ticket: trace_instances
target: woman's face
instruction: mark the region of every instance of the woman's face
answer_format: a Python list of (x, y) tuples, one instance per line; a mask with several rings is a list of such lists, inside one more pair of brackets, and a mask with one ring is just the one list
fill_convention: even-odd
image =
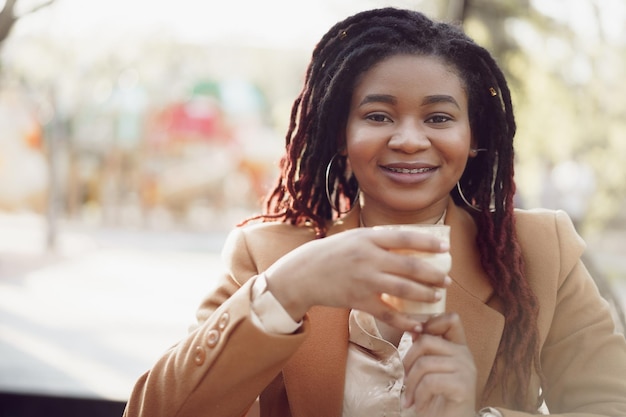
[(438, 58), (426, 56), (394, 55), (382, 61), (363, 74), (357, 82), (351, 101), (346, 130), (346, 150), (351, 168), (359, 182), (364, 213), (379, 222), (414, 222), (425, 221), (442, 214), (448, 204), (449, 194), (465, 169), (472, 140), (469, 122), (467, 96), (460, 78)]

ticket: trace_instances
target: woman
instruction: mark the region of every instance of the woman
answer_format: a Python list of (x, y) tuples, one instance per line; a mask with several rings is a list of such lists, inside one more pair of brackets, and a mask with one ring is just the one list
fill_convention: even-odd
[[(274, 416), (522, 416), (535, 413), (543, 403), (553, 414), (579, 416), (626, 416), (626, 342), (616, 333), (609, 311), (579, 259), (585, 246), (563, 212), (514, 210), (513, 145), (515, 126), (509, 89), (493, 57), (454, 26), (434, 22), (417, 12), (387, 8), (358, 13), (333, 26), (314, 49), (302, 92), (295, 101), (279, 181), (269, 195), (262, 222), (233, 230), (222, 253), (228, 270), (217, 290), (206, 298), (198, 311), (198, 326), (139, 380), (126, 408), (125, 416), (244, 416), (259, 397), (261, 416)], [(420, 323), (381, 300), (384, 293), (424, 302), (436, 302), (447, 288), (447, 312)], [(444, 223), (452, 227), (450, 247), (427, 235), (377, 229), (371, 225)], [(437, 253), (450, 250), (453, 265), (448, 277), (420, 260), (389, 251), (400, 247)]]

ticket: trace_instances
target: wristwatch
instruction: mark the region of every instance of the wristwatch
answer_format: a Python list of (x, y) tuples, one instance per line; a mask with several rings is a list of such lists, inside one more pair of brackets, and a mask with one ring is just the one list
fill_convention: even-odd
[(480, 410), (476, 413), (476, 417), (503, 417), (500, 411), (492, 407), (485, 407)]

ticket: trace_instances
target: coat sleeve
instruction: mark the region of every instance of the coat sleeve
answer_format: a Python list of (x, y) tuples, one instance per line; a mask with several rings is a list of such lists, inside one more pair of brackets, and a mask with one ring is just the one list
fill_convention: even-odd
[(230, 417), (239, 417), (245, 414), (257, 397), (274, 379), (288, 360), (303, 342), (309, 327), (307, 316), (299, 331), (292, 335), (272, 335), (259, 330), (251, 320), (250, 300), (251, 288), (257, 273), (254, 263), (247, 249), (245, 235), (241, 230), (237, 229), (230, 234), (222, 255), (228, 268), (216, 290), (205, 298), (197, 312), (198, 322), (186, 338), (178, 342), (148, 371), (138, 379), (124, 412), (125, 417)]
[[(536, 257), (534, 262), (541, 261), (553, 264), (558, 281), (545, 276), (538, 279), (555, 282), (534, 283), (534, 287), (543, 289), (544, 294), (539, 294), (542, 322), (539, 328), (548, 329), (542, 339), (541, 364), (548, 384), (543, 388), (546, 405), (551, 415), (577, 417), (626, 416), (626, 342), (623, 335), (617, 333), (607, 302), (602, 298), (595, 283), (580, 258), (585, 246), (570, 222), (569, 217), (563, 212), (554, 212), (546, 217), (548, 221), (542, 225), (541, 235), (550, 235), (554, 229), (554, 248), (550, 250), (539, 249), (545, 253)], [(529, 414), (507, 410), (502, 410), (505, 417), (521, 417)]]

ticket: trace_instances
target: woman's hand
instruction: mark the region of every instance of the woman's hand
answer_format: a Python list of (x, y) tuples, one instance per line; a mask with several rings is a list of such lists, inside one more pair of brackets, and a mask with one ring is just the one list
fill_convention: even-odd
[(467, 346), (464, 331), (459, 316), (453, 313), (446, 313), (434, 317), (427, 321), (424, 325), (422, 334), (414, 334), (414, 342), (404, 358), (405, 376), (405, 404), (407, 408), (414, 406), (419, 417), (454, 417), (473, 416), (475, 412), (476, 368), (473, 358)]
[(437, 253), (449, 250), (436, 237), (411, 231), (381, 230), (370, 228), (358, 228), (304, 244), (281, 258), (266, 271), (268, 288), (291, 316), (298, 322), (313, 305), (321, 305), (357, 309), (371, 314), (378, 319), (396, 328), (403, 330), (420, 329), (421, 323), (399, 312), (381, 300), (381, 294), (385, 293), (416, 301), (435, 302), (442, 296), (436, 287), (443, 288), (450, 282), (446, 275), (419, 258), (393, 253), (388, 249), (410, 249)]

